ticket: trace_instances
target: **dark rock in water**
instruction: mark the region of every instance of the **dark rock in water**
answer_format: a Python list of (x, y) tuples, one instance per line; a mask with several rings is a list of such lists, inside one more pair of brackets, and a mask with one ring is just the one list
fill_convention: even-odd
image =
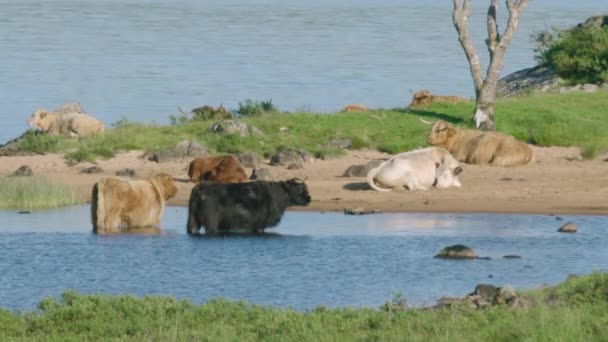
[(102, 173), (104, 172), (102, 168), (98, 166), (93, 166), (86, 168), (80, 171), (80, 173), (94, 174), (98, 173)]
[(505, 255), (504, 254), (503, 259), (521, 259), (522, 257), (518, 255)]
[(252, 173), (250, 177), (251, 180), (272, 180), (272, 176), (269, 169), (267, 168), (255, 168), (252, 172)]
[(475, 259), (482, 260), (491, 260), (491, 258), (486, 256), (487, 257), (478, 257)]
[(573, 222), (568, 222), (558, 229), (558, 232), (569, 233), (576, 233), (577, 231), (577, 225)]
[(23, 165), (14, 172), (9, 176), (23, 177), (32, 176), (33, 174), (33, 172), (31, 168), (27, 165)]
[(596, 16), (589, 17), (584, 23), (580, 23), (576, 26), (578, 27), (593, 27), (598, 28), (608, 26), (608, 15), (600, 15)]
[(115, 173), (117, 176), (128, 177), (134, 177), (136, 173), (135, 170), (128, 168), (124, 168), (126, 169), (117, 170)]
[(344, 214), (347, 215), (359, 215), (374, 214), (381, 213), (381, 211), (376, 209), (366, 209), (359, 207), (357, 208), (345, 208), (344, 210)]
[(148, 160), (159, 163), (177, 159), (191, 158), (204, 157), (209, 156), (209, 152), (200, 144), (192, 140), (183, 140), (171, 148), (166, 151), (159, 152), (155, 152), (148, 155)]
[(475, 252), (472, 248), (462, 245), (455, 245), (446, 247), (439, 252), (434, 258), (453, 259), (476, 259), (478, 258)]
[(237, 157), (243, 166), (247, 168), (258, 168), (261, 163), (261, 159), (258, 154), (257, 154), (253, 152), (242, 152), (244, 153), (240, 153)]
[(29, 211), (19, 211), (18, 214), (31, 214), (31, 212)]
[(370, 170), (379, 166), (383, 161), (381, 160), (373, 160), (369, 162), (370, 163), (359, 165), (352, 165), (347, 168), (343, 174), (343, 177), (366, 177)]

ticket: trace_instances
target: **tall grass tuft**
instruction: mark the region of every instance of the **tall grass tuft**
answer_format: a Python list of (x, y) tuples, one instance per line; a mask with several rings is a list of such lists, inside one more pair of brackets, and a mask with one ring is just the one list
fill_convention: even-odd
[(83, 204), (85, 199), (68, 186), (54, 183), (46, 178), (34, 176), (32, 177), (6, 177), (0, 178), (0, 209), (20, 209), (24, 210), (54, 208), (79, 204)]

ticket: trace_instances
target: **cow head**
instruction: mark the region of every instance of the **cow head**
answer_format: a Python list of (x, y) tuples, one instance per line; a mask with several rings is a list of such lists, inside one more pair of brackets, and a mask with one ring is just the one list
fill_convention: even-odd
[(443, 120), (439, 120), (432, 124), (431, 130), (427, 137), (427, 141), (430, 145), (442, 147), (448, 147), (448, 142), (452, 136), (457, 132), (450, 124)]
[(441, 164), (436, 171), (436, 182), (435, 186), (438, 188), (461, 187), (461, 184), (459, 180), (457, 175), (462, 172), (462, 168), (459, 166), (451, 170), (448, 164)]
[(28, 125), (35, 128), (39, 129), (45, 132), (50, 128), (55, 119), (53, 115), (49, 115), (49, 113), (41, 109), (37, 109), (27, 120)]
[(416, 107), (414, 106), (419, 106), (427, 104), (429, 104), (432, 96), (430, 92), (427, 90), (422, 90), (415, 93), (413, 93), (413, 97), (411, 102), (409, 106)]
[(175, 183), (171, 175), (164, 173), (160, 173), (154, 177), (158, 183), (163, 193), (164, 200), (167, 200), (175, 196), (177, 192), (177, 188)]
[(284, 188), (288, 193), (291, 205), (297, 205), (304, 206), (308, 205), (311, 201), (311, 197), (308, 191), (307, 185), (302, 180), (295, 178), (282, 182)]

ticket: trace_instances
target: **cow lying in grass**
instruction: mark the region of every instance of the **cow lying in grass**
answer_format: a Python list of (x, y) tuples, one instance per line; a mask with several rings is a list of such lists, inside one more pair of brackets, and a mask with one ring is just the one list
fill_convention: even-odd
[(160, 222), (166, 201), (176, 195), (177, 188), (171, 176), (167, 174), (162, 173), (148, 179), (134, 180), (126, 180), (118, 178), (103, 178), (94, 185), (92, 193), (91, 210), (93, 233), (116, 233), (130, 228), (149, 227), (157, 226)]
[(82, 111), (79, 104), (75, 103), (70, 103), (56, 109), (55, 111), (49, 112), (43, 109), (38, 109), (28, 118), (27, 122), (30, 126), (35, 128), (50, 135), (74, 137), (82, 137), (97, 133), (103, 132), (105, 128), (102, 122), (88, 115)]
[(197, 183), (200, 181), (211, 181), (225, 183), (230, 183), (243, 182), (248, 180), (246, 172), (243, 166), (237, 158), (231, 155), (226, 156), (205, 157), (196, 158), (189, 164), (188, 175), (192, 182)]
[(367, 181), (371, 188), (378, 191), (390, 191), (394, 188), (405, 188), (409, 190), (427, 190), (433, 186), (439, 188), (458, 187), (462, 186), (457, 176), (462, 170), (458, 162), (452, 157), (448, 151), (442, 148), (431, 147), (429, 148), (419, 149), (398, 154), (385, 161), (375, 168), (369, 171), (367, 177)]
[(430, 93), (430, 92), (426, 90), (422, 90), (415, 93), (413, 93), (413, 97), (409, 107), (414, 107), (425, 106), (434, 103), (455, 103), (467, 101), (467, 99), (462, 97), (456, 96), (448, 96), (434, 95)]
[(427, 142), (431, 145), (447, 149), (457, 160), (469, 164), (475, 164), (499, 166), (511, 166), (524, 165), (530, 163), (534, 158), (533, 151), (530, 145), (517, 140), (512, 136), (503, 133), (491, 131), (481, 131), (464, 129), (452, 126), (447, 122), (440, 120), (434, 123), (420, 120), (427, 124), (432, 124), (431, 130), (427, 138)]
[(292, 179), (285, 181), (259, 181), (240, 183), (226, 183), (202, 182), (193, 188), (189, 201), (187, 229), (188, 234), (199, 235), (200, 226), (204, 226), (206, 235), (211, 235), (233, 233), (262, 233), (266, 228), (278, 225), (286, 208), (293, 205), (304, 206), (309, 204), (311, 200), (306, 184), (298, 179)]

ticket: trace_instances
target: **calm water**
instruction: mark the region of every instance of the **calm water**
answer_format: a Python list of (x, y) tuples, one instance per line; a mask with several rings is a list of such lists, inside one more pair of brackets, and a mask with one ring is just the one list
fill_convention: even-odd
[[(451, 1), (389, 0), (174, 0), (106, 0), (88, 1), (66, 0), (0, 0), (0, 143), (16, 136), (27, 128), (25, 121), (36, 107), (54, 108), (67, 101), (80, 101), (87, 112), (110, 124), (124, 117), (136, 121), (168, 122), (168, 116), (177, 112), (177, 107), (190, 108), (204, 104), (220, 105), (235, 109), (244, 98), (269, 99), (284, 110), (336, 111), (346, 103), (362, 102), (370, 106), (387, 108), (407, 105), (410, 99), (409, 89), (427, 88), (438, 93), (473, 96), (473, 89), (468, 67), (451, 22)], [(534, 65), (530, 33), (556, 25), (564, 27), (581, 22), (589, 16), (608, 11), (608, 0), (536, 0), (531, 2), (520, 23), (520, 29), (508, 51), (503, 74)], [(483, 44), (487, 1), (475, 3), (471, 26), (483, 61), (487, 59)], [(504, 9), (498, 14), (504, 19), (506, 13)]]
[[(569, 273), (582, 274), (597, 270), (608, 270), (608, 217), (572, 216), (560, 221), (551, 216), (507, 215), (387, 214), (354, 217), (336, 213), (310, 213), (288, 212), (273, 235), (262, 237), (194, 238), (185, 235), (186, 208), (169, 207), (161, 224), (166, 234), (153, 236), (132, 235), (112, 236), (97, 236), (90, 233), (89, 208), (85, 206), (23, 215), (0, 210), (0, 306), (12, 309), (32, 309), (45, 296), (58, 296), (64, 289), (74, 289), (83, 293), (144, 294), (171, 295), (201, 303), (218, 296), (272, 306), (310, 309), (322, 304), (334, 307), (353, 306), (377, 307), (398, 292), (405, 296), (410, 304), (431, 304), (442, 295), (466, 295), (479, 283), (510, 284), (520, 289), (561, 282)], [(432, 258), (442, 247), (458, 243), (471, 245), (480, 255), (493, 257), (490, 261), (447, 261)], [(566, 220), (575, 220), (579, 226), (578, 234), (560, 234), (555, 231)], [(521, 255), (523, 259), (507, 260), (501, 258), (507, 254)]]

